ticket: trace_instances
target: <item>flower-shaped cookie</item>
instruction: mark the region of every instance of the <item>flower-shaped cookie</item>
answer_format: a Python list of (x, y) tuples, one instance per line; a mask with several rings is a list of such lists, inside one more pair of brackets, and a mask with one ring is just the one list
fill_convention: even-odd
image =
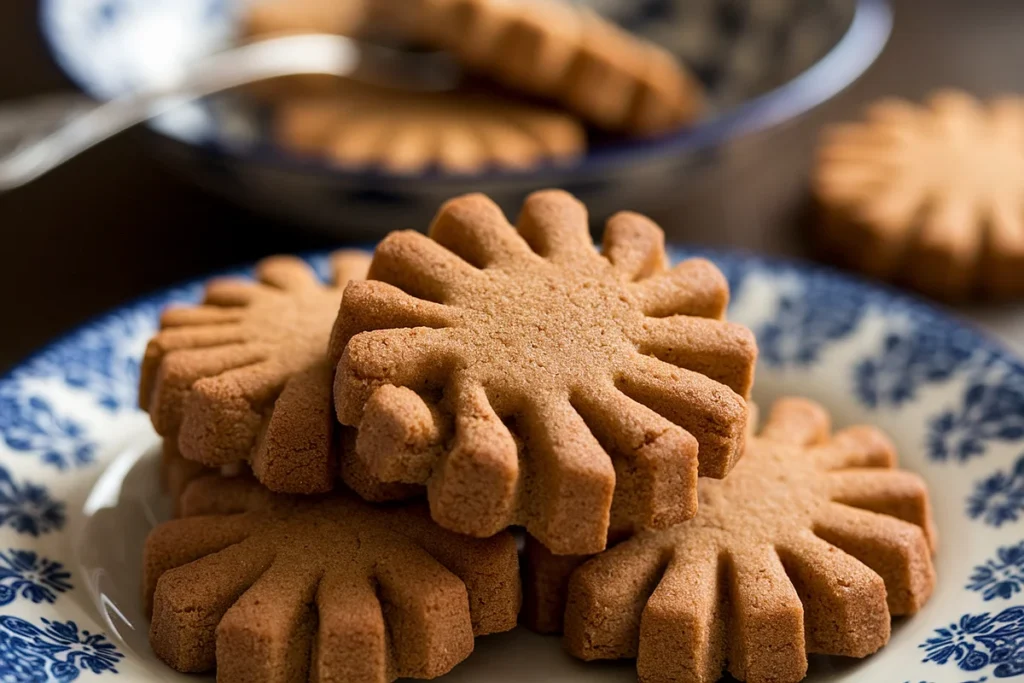
[(340, 165), (353, 168), (377, 167), (393, 173), (418, 174), (434, 167), (455, 174), (477, 173), (490, 168), (524, 170), (545, 164), (573, 162), (585, 151), (586, 140), (582, 125), (569, 114), (490, 93), (471, 91), (437, 92), (411, 92), (373, 87), (349, 81), (339, 83), (330, 94), (285, 99), (277, 105), (274, 116), (275, 139), (285, 148), (303, 154), (323, 156)]
[(934, 95), (923, 107), (899, 100), (886, 100), (869, 107), (866, 121), (836, 126), (827, 132), (820, 147), (813, 187), (823, 213), (816, 229), (821, 245), (837, 260), (878, 277), (895, 280), (938, 298), (957, 300), (973, 295), (1004, 297), (1024, 294), (1024, 107), (1024, 98), (1002, 98), (984, 104), (963, 93), (947, 91)]
[(507, 532), (488, 539), (469, 539), (438, 528), (421, 507), (373, 507), (345, 493), (313, 498), (273, 495), (251, 480), (213, 475), (192, 481), (181, 500), (185, 517), (159, 525), (147, 537), (144, 560), (144, 590), (152, 617), (149, 639), (158, 657), (183, 673), (217, 670), (217, 679), (226, 683), (257, 681), (389, 681), (399, 677), (433, 678), (444, 674), (470, 654), (475, 636), (508, 630), (515, 626), (520, 597), (515, 540)]
[(703, 108), (702, 86), (670, 52), (635, 36), (576, 4), (543, 0), (413, 0), (411, 7), (417, 9), (424, 41), (450, 51), (468, 67), (515, 90), (556, 101), (602, 129), (638, 135), (655, 135), (673, 131), (695, 120)]
[(147, 345), (141, 368), (140, 406), (149, 413), (156, 432), (168, 438), (175, 438), (184, 457), (211, 467), (247, 461), (258, 479), (275, 492), (312, 493), (330, 490), (336, 481), (337, 459), (334, 419), (331, 413), (331, 366), (326, 360), (326, 347), (344, 286), (352, 277), (364, 277), (369, 257), (360, 252), (338, 252), (331, 257), (332, 283), (323, 285), (308, 265), (295, 257), (272, 257), (257, 264), (257, 280), (219, 279), (208, 284), (203, 305), (167, 309), (161, 319), (161, 330)]
[(493, 202), (481, 195), (467, 195), (444, 204), (427, 236), (414, 232), (393, 232), (376, 249), (368, 281), (351, 283), (346, 291), (331, 342), (331, 357), (339, 360), (335, 382), (336, 409), (341, 423), (359, 427), (355, 453), (380, 480), (427, 484), (432, 515), (443, 527), (475, 536), (488, 536), (512, 524), (522, 524), (556, 554), (597, 552), (604, 547), (609, 526), (663, 527), (693, 516), (696, 509), (696, 476), (724, 477), (742, 446), (757, 346), (748, 328), (720, 321), (728, 299), (727, 281), (710, 262), (694, 258), (666, 271), (662, 231), (645, 217), (620, 212), (607, 222), (602, 255), (593, 248), (584, 206), (563, 191), (536, 192), (526, 200), (516, 229)]
[(713, 682), (726, 670), (741, 681), (784, 683), (798, 681), (806, 675), (807, 653), (864, 657), (888, 642), (891, 616), (915, 613), (930, 596), (935, 579), (931, 556), (934, 534), (925, 484), (917, 475), (895, 469), (892, 445), (878, 430), (864, 426), (847, 428), (828, 438), (829, 420), (822, 407), (801, 399), (778, 400), (759, 438), (751, 439), (741, 461), (725, 481), (701, 480), (698, 516), (671, 529), (645, 532), (586, 562), (570, 578), (565, 615), (565, 644), (571, 654), (586, 659), (636, 658), (640, 681)]

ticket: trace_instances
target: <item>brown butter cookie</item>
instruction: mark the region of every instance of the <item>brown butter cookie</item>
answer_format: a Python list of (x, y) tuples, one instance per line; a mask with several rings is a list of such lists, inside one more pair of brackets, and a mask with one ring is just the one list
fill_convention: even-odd
[(1024, 189), (1024, 98), (1006, 97), (983, 103), (962, 92), (945, 91), (935, 94), (922, 106), (892, 98), (871, 105), (864, 121), (828, 128), (820, 145), (814, 176), (814, 191), (822, 213), (814, 235), (830, 257), (874, 276), (893, 280), (940, 299), (957, 300), (973, 295), (1002, 298), (1024, 294), (1024, 209), (1020, 200)]
[(149, 412), (155, 430), (168, 439), (177, 439), (180, 452), (188, 459), (212, 467), (247, 461), (260, 482), (275, 491), (298, 493), (324, 492), (333, 488), (336, 478), (337, 458), (331, 402), (332, 369), (325, 356), (331, 326), (341, 300), (342, 288), (351, 278), (364, 276), (369, 257), (361, 252), (338, 252), (332, 256), (333, 280), (328, 286), (321, 283), (308, 265), (295, 257), (273, 257), (260, 262), (256, 269), (257, 280), (221, 279), (209, 283), (202, 306), (170, 308), (161, 317), (161, 330), (148, 344), (142, 362), (139, 405)]
[[(726, 670), (741, 681), (784, 683), (798, 681), (806, 675), (808, 653), (864, 657), (888, 642), (891, 616), (916, 613), (929, 597), (936, 581), (931, 558), (935, 537), (925, 483), (916, 475), (895, 469), (892, 445), (879, 431), (865, 426), (846, 428), (828, 439), (829, 419), (822, 407), (802, 399), (778, 400), (759, 438), (750, 440), (742, 460), (725, 481), (701, 480), (698, 516), (667, 530), (644, 532), (587, 562), (571, 574), (565, 618), (565, 644), (570, 653), (585, 660), (636, 658), (640, 681), (712, 682)], [(563, 565), (553, 563), (550, 582)]]
[(152, 619), (149, 638), (158, 657), (183, 673), (216, 670), (219, 683), (306, 681), (383, 682), (402, 677), (432, 678), (445, 674), (472, 652), (474, 637), (513, 628), (520, 601), (515, 541), (507, 532), (487, 539), (468, 539), (438, 528), (421, 507), (374, 507), (342, 492), (325, 497), (290, 497), (270, 493), (251, 480), (213, 475), (194, 479), (182, 497), (183, 518), (158, 525), (147, 538), (144, 561), (144, 591)]
[(602, 129), (637, 135), (656, 135), (672, 131), (693, 122), (704, 108), (702, 86), (672, 54), (662, 48), (629, 33), (586, 9), (569, 3), (528, 0), (513, 3), (502, 0), (416, 0), (410, 5), (418, 10), (423, 40), (455, 54), (468, 68), (515, 90), (555, 101)]
[(463, 90), (447, 92), (410, 92), (368, 86), (345, 80), (337, 82), (329, 94), (284, 99), (274, 108), (274, 137), (282, 147), (301, 154), (320, 156), (348, 168), (376, 167), (397, 174), (417, 174), (432, 168), (455, 174), (478, 173), (487, 169), (524, 170), (545, 164), (563, 164), (573, 162), (585, 152), (586, 138), (582, 124), (569, 114), (538, 105), (511, 99), (497, 93)]
[(358, 427), (356, 455), (379, 481), (426, 484), (432, 515), (442, 527), (484, 537), (518, 523), (555, 552), (562, 554), (596, 552), (604, 547), (609, 527), (664, 527), (691, 517), (696, 509), (696, 475), (722, 477), (730, 470), (742, 445), (757, 349), (747, 328), (721, 321), (728, 299), (727, 281), (711, 263), (695, 258), (666, 271), (662, 231), (645, 217), (621, 212), (607, 223), (602, 256), (592, 246), (585, 207), (563, 191), (541, 191), (528, 197), (515, 229), (493, 202), (479, 194), (448, 201), (432, 224), (429, 237), (413, 232), (392, 233), (376, 249), (368, 281), (352, 283), (346, 290), (331, 342), (331, 356), (338, 360), (334, 398), (341, 423)]

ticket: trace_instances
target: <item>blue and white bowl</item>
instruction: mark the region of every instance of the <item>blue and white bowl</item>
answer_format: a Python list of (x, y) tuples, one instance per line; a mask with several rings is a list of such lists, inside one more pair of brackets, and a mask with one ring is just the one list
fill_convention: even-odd
[[(864, 661), (813, 658), (809, 680), (875, 683), (989, 683), (1024, 676), (1024, 365), (985, 337), (923, 304), (823, 269), (729, 253), (709, 254), (729, 277), (734, 293), (730, 316), (756, 330), (761, 352), (754, 398), (763, 405), (782, 395), (804, 395), (824, 403), (839, 426), (870, 421), (886, 430), (897, 444), (902, 466), (921, 474), (930, 486), (940, 542), (937, 589), (921, 613), (895, 622), (890, 645)], [(0, 380), (0, 681), (189, 681), (157, 661), (147, 645), (147, 624), (140, 606), (141, 547), (146, 531), (167, 515), (168, 503), (159, 493), (155, 460), (158, 441), (145, 415), (135, 408), (140, 356), (165, 304), (197, 301), (202, 285), (193, 283), (148, 297), (107, 314), (38, 353)], [(582, 664), (562, 653), (558, 641), (519, 630), (478, 640), (475, 653), (444, 680), (468, 683), (635, 681), (633, 664)]]
[[(589, 4), (625, 26), (668, 47), (693, 68), (709, 88), (713, 113), (695, 128), (654, 141), (599, 141), (577, 165), (524, 172), (490, 172), (468, 178), (432, 172), (413, 177), (349, 171), (318, 161), (293, 157), (274, 147), (266, 135), (261, 112), (238, 98), (225, 96), (179, 110), (153, 123), (153, 144), (164, 158), (204, 185), (271, 214), (331, 230), (341, 237), (365, 236), (401, 225), (425, 225), (440, 203), (454, 195), (473, 190), (485, 191), (507, 210), (517, 207), (525, 194), (541, 187), (562, 187), (582, 198), (597, 219), (625, 206), (650, 213), (662, 206), (685, 211), (693, 227), (712, 226), (725, 233), (769, 212), (778, 213), (786, 193), (792, 205), (800, 186), (792, 181), (785, 190), (771, 183), (743, 181), (751, 165), (762, 176), (799, 177), (810, 138), (810, 129), (801, 129), (801, 145), (777, 133), (779, 125), (807, 113), (853, 81), (872, 63), (887, 39), (892, 18), (886, 0), (577, 0)], [(41, 0), (42, 30), (59, 64), (82, 89), (99, 99), (106, 99), (157, 82), (203, 55), (232, 44), (246, 0)]]

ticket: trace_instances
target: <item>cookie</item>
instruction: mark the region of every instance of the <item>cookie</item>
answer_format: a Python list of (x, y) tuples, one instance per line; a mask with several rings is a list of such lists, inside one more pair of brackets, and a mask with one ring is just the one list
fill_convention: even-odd
[(338, 362), (334, 387), (337, 416), (343, 424), (357, 427), (356, 455), (380, 481), (425, 484), (433, 518), (443, 527), (474, 536), (486, 536), (519, 523), (556, 554), (579, 554), (603, 550), (610, 525), (634, 528), (665, 527), (696, 513), (696, 476), (723, 477), (729, 472), (742, 446), (757, 350), (752, 333), (743, 326), (722, 321), (728, 298), (727, 281), (709, 261), (693, 258), (667, 270), (662, 231), (646, 217), (624, 211), (607, 221), (601, 254), (592, 245), (585, 206), (564, 191), (548, 190), (529, 195), (515, 229), (492, 201), (482, 195), (469, 195), (446, 202), (431, 225), (429, 237), (412, 231), (391, 233), (376, 249), (368, 281), (351, 283), (346, 289), (329, 351)]
[(891, 98), (870, 106), (865, 120), (828, 128), (820, 145), (814, 175), (814, 191), (821, 213), (813, 233), (826, 256), (876, 277), (891, 280), (944, 300), (1018, 297), (1024, 294), (1024, 213), (1018, 200), (1024, 190), (1024, 98), (1006, 97), (983, 103), (963, 92), (945, 91), (933, 95), (923, 106)]
[(163, 439), (161, 450), (160, 463), (160, 482), (162, 491), (167, 495), (171, 502), (172, 510), (175, 517), (180, 514), (180, 499), (185, 489), (192, 480), (216, 472), (215, 470), (185, 458), (180, 454), (175, 439)]
[(820, 405), (792, 398), (777, 401), (759, 438), (751, 439), (741, 461), (724, 481), (700, 481), (700, 508), (695, 518), (666, 530), (644, 532), (590, 560), (573, 572), (568, 584), (563, 643), (572, 655), (586, 660), (636, 658), (639, 678), (646, 683), (665, 681), (712, 682), (727, 672), (741, 681), (782, 683), (798, 681), (807, 673), (807, 653), (863, 657), (876, 651), (888, 642), (891, 616), (913, 614), (928, 600), (936, 579), (931, 557), (935, 539), (926, 484), (913, 473), (894, 469), (893, 446), (880, 431), (863, 425), (844, 429), (829, 438), (829, 418)]
[(548, 164), (566, 164), (577, 160), (586, 150), (586, 137), (582, 124), (569, 114), (535, 104), (515, 100), (496, 93), (464, 90), (445, 92), (412, 92), (374, 87), (346, 80), (336, 84), (331, 93), (282, 99), (273, 113), (273, 136), (280, 146), (297, 154), (322, 157), (338, 165), (353, 169), (376, 168), (395, 174), (420, 174), (432, 167), (451, 174), (472, 174), (489, 169), (525, 170)]
[(331, 257), (332, 283), (323, 285), (305, 262), (293, 257), (272, 257), (257, 264), (257, 280), (221, 279), (209, 283), (201, 306), (170, 308), (161, 315), (161, 330), (148, 344), (142, 361), (139, 405), (147, 411), (158, 434), (176, 441), (183, 457), (211, 467), (247, 462), (258, 479), (274, 492), (313, 493), (331, 490), (337, 478), (336, 439), (331, 406), (331, 369), (325, 351), (346, 281), (365, 274), (368, 258), (363, 252), (338, 252)]
[(669, 133), (695, 121), (705, 106), (702, 86), (671, 53), (620, 28), (579, 5), (541, 0), (415, 0), (410, 7), (417, 9), (424, 41), (451, 52), (469, 69), (514, 90), (558, 102), (593, 125), (609, 131), (646, 136)]
[[(519, 622), (534, 632), (545, 634), (562, 633), (566, 598), (570, 578), (574, 570), (594, 555), (555, 555), (542, 544), (526, 534), (520, 556), (520, 562), (523, 590), (523, 603)], [(633, 531), (627, 526), (617, 528), (613, 525), (609, 531), (608, 544), (609, 548), (630, 537)], [(753, 437), (758, 421), (758, 405), (748, 401), (749, 411), (747, 438)]]
[(217, 671), (218, 683), (317, 681), (353, 682), (390, 681), (400, 677), (432, 678), (445, 674), (472, 652), (475, 637), (513, 628), (520, 601), (515, 540), (507, 532), (488, 539), (469, 539), (438, 528), (422, 507), (373, 507), (346, 493), (300, 497), (272, 494), (250, 479), (211, 476), (194, 479), (181, 499), (184, 517), (157, 526), (146, 539), (143, 582), (147, 609), (151, 612), (150, 641), (157, 656), (179, 672)]

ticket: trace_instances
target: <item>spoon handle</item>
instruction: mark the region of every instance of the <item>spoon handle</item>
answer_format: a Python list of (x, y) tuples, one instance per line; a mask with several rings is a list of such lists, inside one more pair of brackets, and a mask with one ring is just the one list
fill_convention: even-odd
[(252, 43), (210, 56), (162, 84), (101, 103), (79, 94), (65, 93), (0, 106), (0, 191), (23, 185), (96, 144), (126, 129), (188, 101), (259, 80), (295, 74), (322, 74), (345, 76), (353, 74), (360, 65), (360, 52), (355, 42), (342, 36), (324, 35), (299, 35), (271, 39)]

